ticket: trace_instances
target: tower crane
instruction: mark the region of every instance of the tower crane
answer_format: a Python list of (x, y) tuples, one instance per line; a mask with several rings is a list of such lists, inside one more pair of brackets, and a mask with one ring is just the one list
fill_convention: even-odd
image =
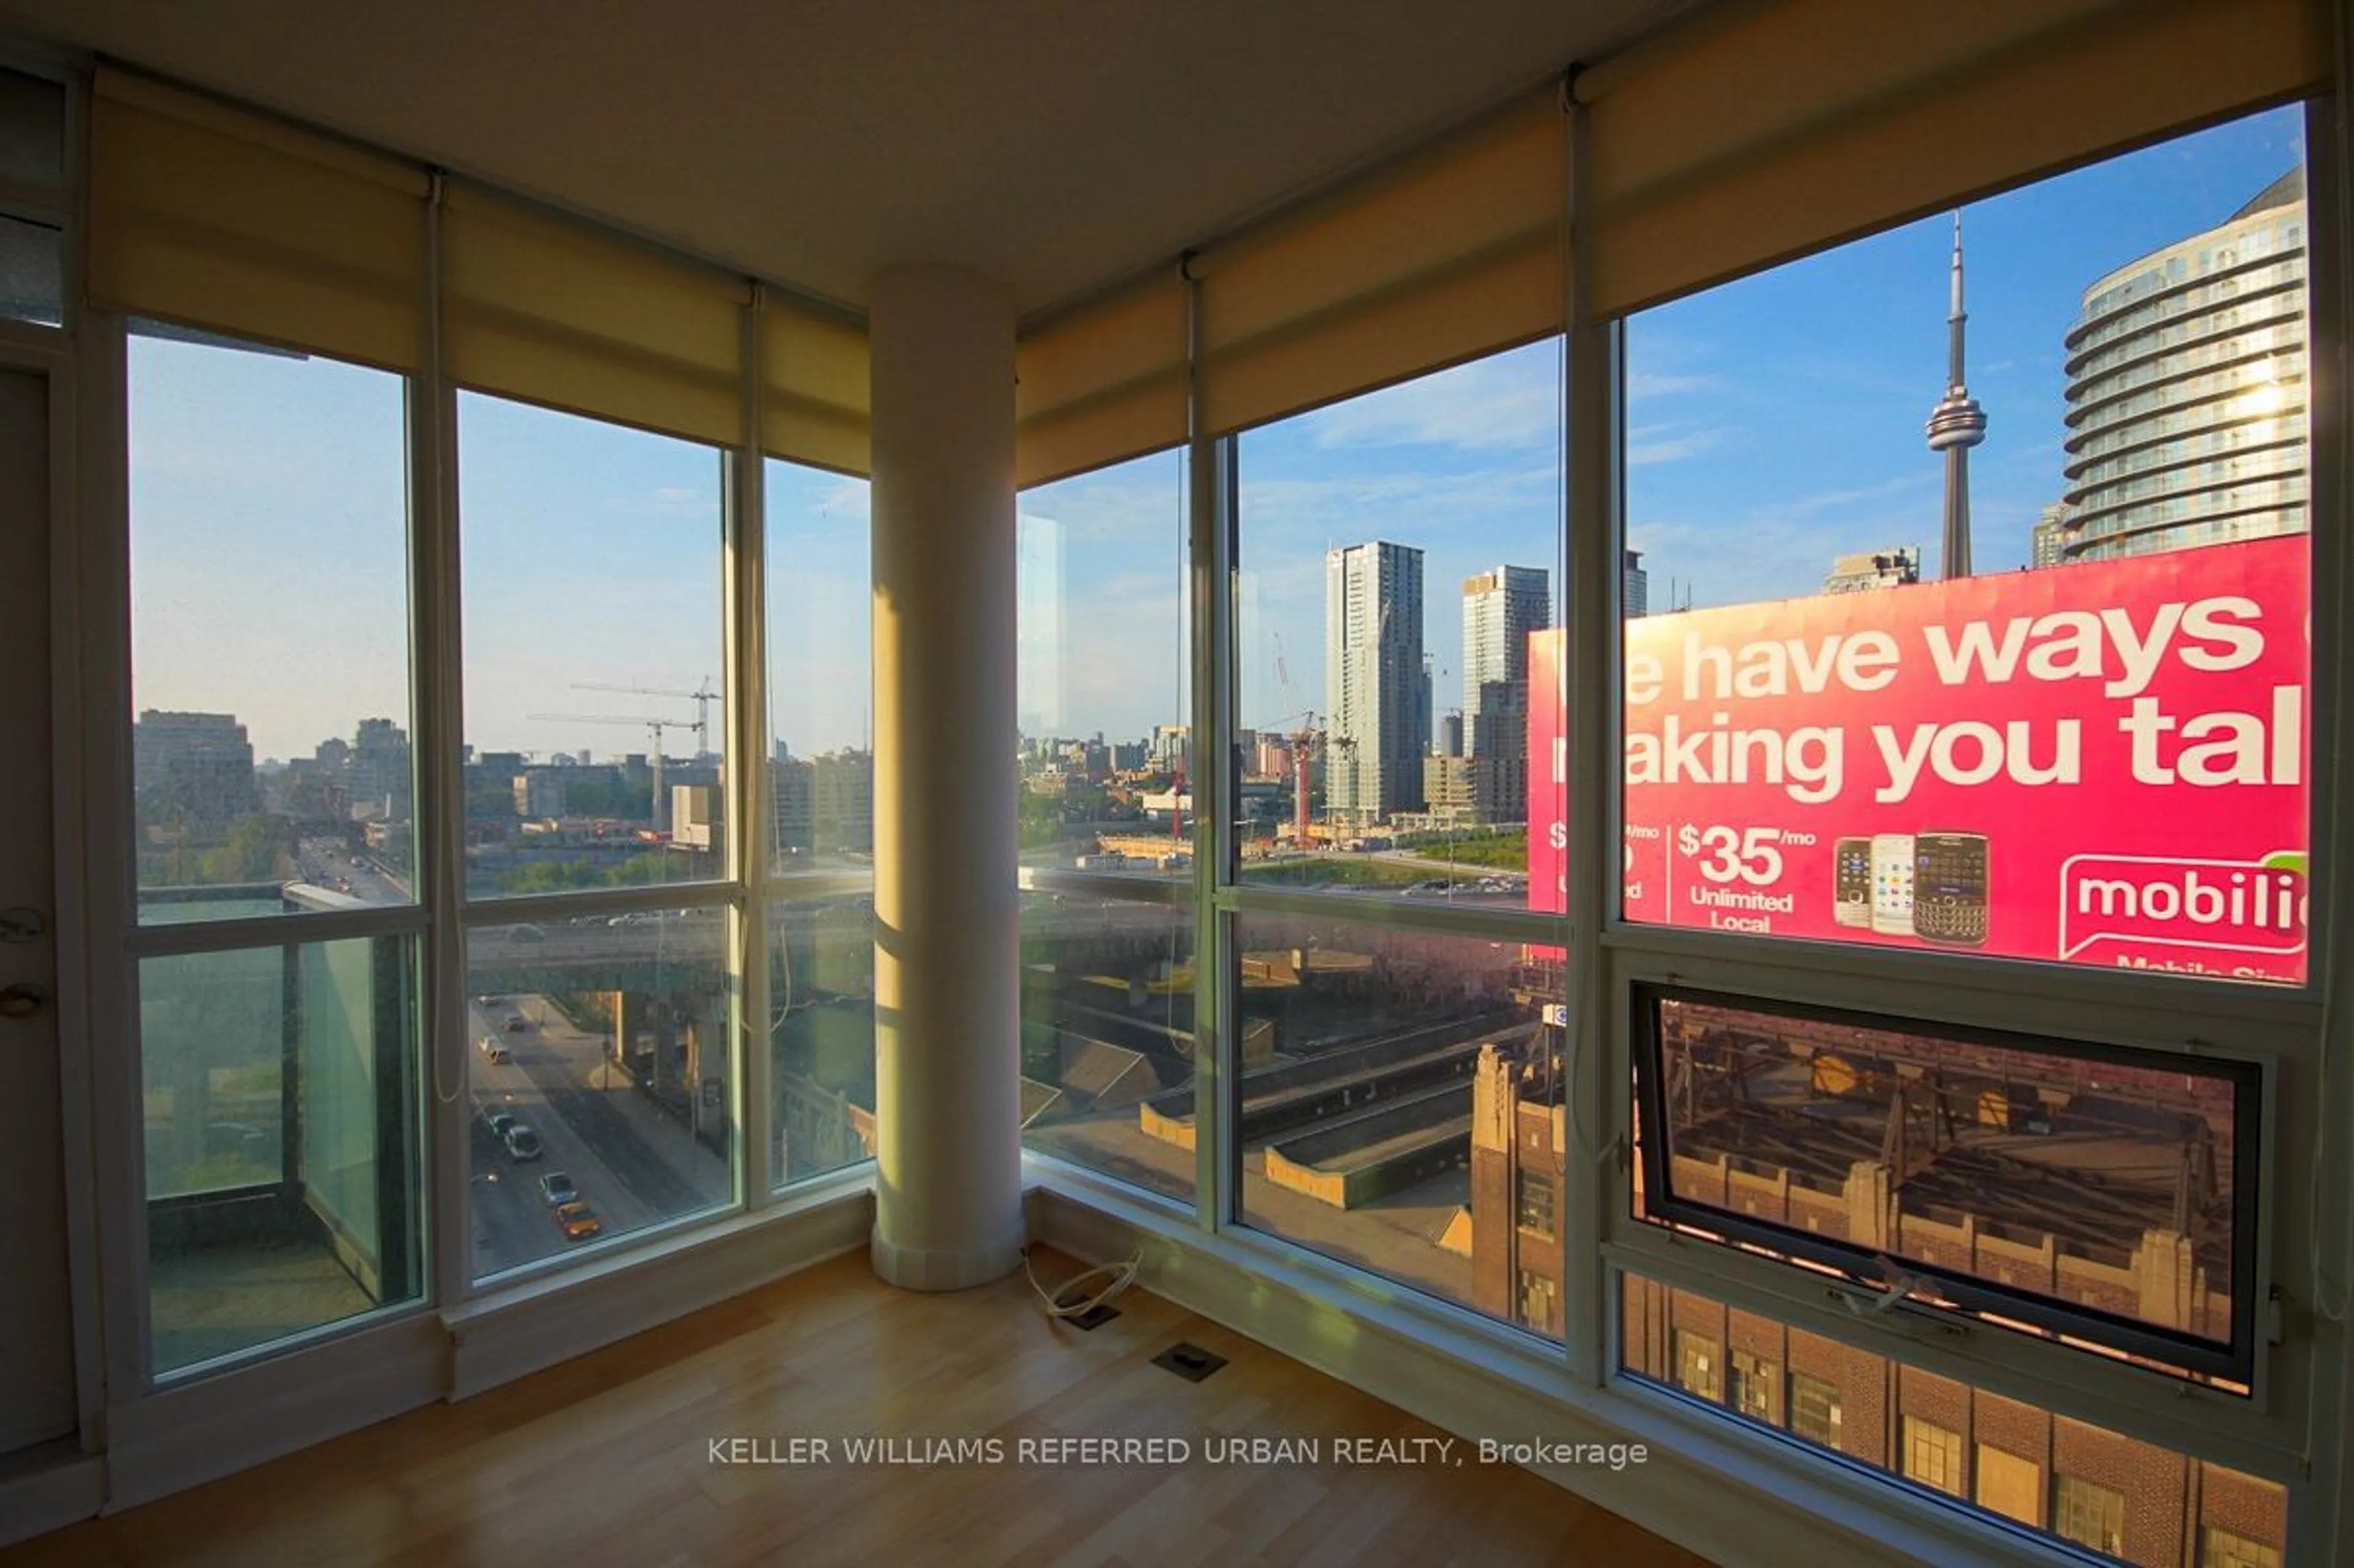
[(708, 704), (722, 697), (722, 692), (714, 686), (710, 677), (705, 676), (695, 690), (659, 688), (602, 683), (572, 683), (573, 689), (634, 694), (656, 695), (691, 700), (696, 704), (696, 718), (692, 726), (696, 736), (696, 761), (702, 762), (709, 759)]
[[(1294, 843), (1303, 847), (1311, 838), (1310, 780), (1313, 761), (1320, 748), (1329, 751), (1332, 747), (1354, 749), (1353, 737), (1330, 737), (1317, 724), (1318, 715), (1311, 709), (1290, 714), (1277, 723), (1278, 733), (1284, 733), (1289, 747), (1294, 777)], [(1275, 674), (1287, 703), (1296, 698), (1279, 632), (1274, 633), (1276, 650)], [(1299, 729), (1283, 729), (1296, 721), (1302, 725)]]
[(700, 727), (700, 723), (678, 719), (639, 715), (580, 715), (534, 713), (526, 716), (535, 721), (588, 724), (630, 725), (646, 728), (651, 734), (650, 768), (652, 779), (653, 827), (659, 832), (668, 824), (669, 804), (664, 789), (664, 768), (663, 734), (666, 729)]

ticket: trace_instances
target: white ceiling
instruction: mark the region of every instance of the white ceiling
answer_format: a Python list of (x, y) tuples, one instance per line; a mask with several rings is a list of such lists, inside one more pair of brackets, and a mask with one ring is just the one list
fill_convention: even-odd
[(0, 0), (0, 17), (33, 37), (94, 51), (490, 180), (764, 276), (855, 305), (877, 268), (910, 260), (960, 264), (1007, 282), (1028, 312), (1147, 267), (1376, 153), (1408, 143), (1578, 58), (1592, 59), (1691, 0)]

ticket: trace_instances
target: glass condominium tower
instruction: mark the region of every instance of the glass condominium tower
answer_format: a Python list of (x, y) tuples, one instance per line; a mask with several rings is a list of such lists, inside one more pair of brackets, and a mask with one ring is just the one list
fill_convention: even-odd
[(1364, 822), (1422, 804), (1421, 766), (1430, 737), (1429, 685), (1424, 665), (1424, 551), (1388, 542), (1371, 542), (1328, 551), (1326, 567), (1326, 679), (1329, 724), (1327, 758), (1328, 804), (1332, 811)]
[(2286, 172), (2221, 224), (2135, 260), (2093, 283), (2067, 341), (2066, 483), (2060, 551), (2066, 560), (2103, 559), (2303, 530), (2307, 527), (2306, 210), (2302, 166)]

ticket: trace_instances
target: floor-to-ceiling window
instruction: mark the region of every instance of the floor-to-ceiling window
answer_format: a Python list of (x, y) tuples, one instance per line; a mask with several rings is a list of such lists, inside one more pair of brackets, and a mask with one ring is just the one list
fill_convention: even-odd
[(768, 1040), (771, 1057), (769, 1181), (780, 1186), (868, 1159), (875, 1153), (874, 775), (869, 485), (863, 480), (783, 461), (769, 461), (765, 470), (767, 586), (768, 831), (763, 850), (768, 874)]
[(406, 385), (398, 374), (221, 337), (143, 323), (127, 342), (131, 647), (131, 844), (146, 1231), (145, 1359), (161, 1377), (421, 1298), (422, 1172), (419, 1144), (421, 914), (414, 895)]
[(1196, 1189), (1193, 873), (1197, 800), (1207, 798), (1202, 769), (1215, 766), (1215, 748), (1195, 745), (1188, 656), (1190, 599), (1183, 453), (1166, 450), (1022, 492), (1017, 513), (1017, 703), (1020, 794), (1022, 1114), (1024, 1143), (1174, 1198), (1190, 1198)]
[(1563, 734), (1562, 349), (1552, 338), (1243, 432), (1234, 439), (1237, 479), (1231, 659), (1237, 808), (1226, 932), (1235, 1071), (1229, 1099), (1242, 1223), (1544, 1335), (1561, 1336), (1563, 1234), (1550, 1222), (1568, 1157), (1558, 854), (1564, 798), (1555, 742)]
[(734, 1010), (726, 934), (731, 903), (726, 857), (722, 452), (693, 442), (467, 392), (458, 401), (465, 756), (466, 1016), (471, 1239), (475, 1275), (487, 1276), (724, 1205), (734, 1197)]
[(2263, 1299), (2304, 1270), (2259, 1250), (2261, 1187), (2279, 1224), (2298, 1202), (2265, 1175), (2311, 1126), (2264, 1108), (2309, 1092), (2318, 1047), (2296, 1000), (2308, 980), (2313, 545), (2306, 111), (2292, 105), (2099, 163), (1639, 312), (1623, 323), (1621, 547), (1649, 576), (1622, 619), (1615, 1008), (1636, 1081), (1622, 1120), (1638, 1150), (1616, 1231), (1617, 1256), (1657, 1260), (1667, 1280), (1625, 1276), (1619, 1342), (1629, 1372), (1691, 1389), (1656, 1334), (1727, 1321), (1695, 1275), (1737, 1280), (1797, 1304), (1830, 1298), (1866, 1319), (1946, 1319), (1975, 1360), (2125, 1398), (2175, 1386), (2187, 1420), (2111, 1433), (1900, 1361), (1829, 1350), (1840, 1329), (1731, 1309), (1732, 1324), (1814, 1380), (1792, 1393), (1790, 1428), (1940, 1492), (2126, 1563), (2182, 1562), (2188, 1524), (2211, 1505), (2276, 1550), (2288, 1526), (2280, 1457), (2244, 1478), (2201, 1457), (2261, 1428), (2270, 1404)]

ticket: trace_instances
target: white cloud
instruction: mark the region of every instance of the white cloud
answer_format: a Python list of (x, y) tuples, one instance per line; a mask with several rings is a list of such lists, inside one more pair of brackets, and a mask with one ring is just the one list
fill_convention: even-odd
[(1399, 443), (1437, 444), (1469, 451), (1554, 451), (1560, 443), (1561, 368), (1558, 353), (1540, 348), (1480, 360), (1341, 403), (1306, 417), (1310, 437), (1321, 449)]
[(1629, 403), (1658, 397), (1719, 390), (1721, 383), (1715, 377), (1704, 375), (1681, 375), (1651, 371), (1629, 370), (1625, 376), (1625, 396)]
[(1627, 433), (1625, 461), (1631, 468), (1683, 461), (1713, 450), (1720, 443), (1723, 431), (1719, 428), (1689, 421), (1671, 421), (1631, 428)]

